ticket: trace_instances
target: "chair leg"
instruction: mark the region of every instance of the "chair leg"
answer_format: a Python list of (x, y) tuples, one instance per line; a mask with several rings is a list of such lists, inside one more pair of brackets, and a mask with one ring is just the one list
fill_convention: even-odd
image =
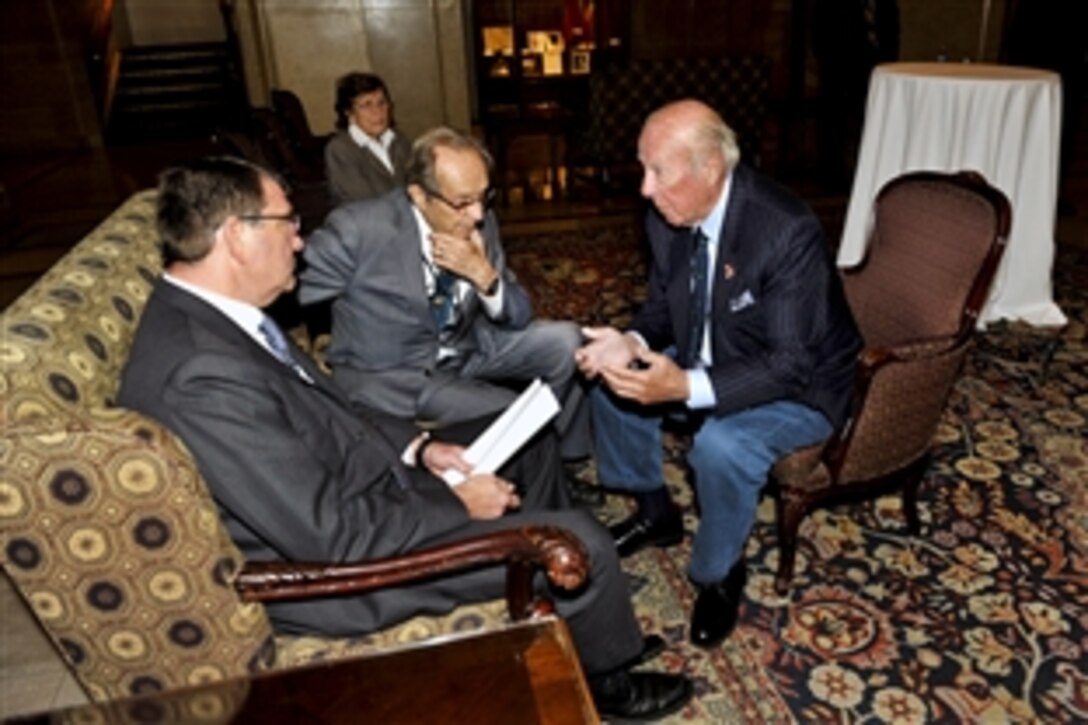
[(913, 536), (917, 536), (921, 529), (917, 506), (918, 491), (922, 481), (923, 475), (929, 464), (929, 456), (924, 456), (917, 461), (910, 465), (904, 474), (905, 478), (902, 491), (902, 502), (904, 513), (907, 523), (908, 532)]
[(808, 504), (804, 495), (798, 495), (785, 486), (780, 486), (778, 521), (779, 561), (778, 569), (775, 579), (775, 591), (782, 596), (788, 593), (793, 575), (799, 526), (807, 512)]

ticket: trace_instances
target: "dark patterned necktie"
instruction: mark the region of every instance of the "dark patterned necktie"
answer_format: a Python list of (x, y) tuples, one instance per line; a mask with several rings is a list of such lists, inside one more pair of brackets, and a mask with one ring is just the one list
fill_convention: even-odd
[(684, 369), (693, 369), (700, 355), (707, 311), (708, 239), (697, 226), (692, 233), (694, 248), (690, 263), (690, 295), (688, 315), (688, 345), (684, 362)]
[(455, 319), (455, 292), (456, 276), (445, 270), (439, 270), (434, 276), (434, 290), (430, 298), (431, 312), (438, 330), (440, 334), (452, 326)]

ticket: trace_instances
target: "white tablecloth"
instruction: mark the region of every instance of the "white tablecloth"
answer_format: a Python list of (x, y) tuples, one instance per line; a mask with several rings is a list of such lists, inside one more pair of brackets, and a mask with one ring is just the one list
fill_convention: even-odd
[(838, 255), (839, 266), (852, 266), (862, 258), (871, 222), (873, 200), (884, 183), (905, 172), (924, 169), (943, 171), (976, 170), (1007, 195), (1012, 206), (1012, 224), (1008, 245), (980, 322), (1017, 318), (1036, 325), (1062, 325), (1067, 320), (1052, 298), (1051, 271), (1054, 258), (1054, 231), (1058, 187), (1061, 114), (1061, 88), (1058, 74), (1036, 69), (984, 64), (894, 63), (877, 66), (872, 75), (857, 169)]

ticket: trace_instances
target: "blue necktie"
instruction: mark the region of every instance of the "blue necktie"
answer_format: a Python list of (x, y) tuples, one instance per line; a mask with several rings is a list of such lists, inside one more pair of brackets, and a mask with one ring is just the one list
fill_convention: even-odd
[(697, 226), (692, 233), (694, 248), (690, 263), (690, 275), (691, 285), (688, 316), (688, 345), (683, 363), (685, 369), (693, 368), (700, 355), (707, 311), (708, 237)]
[(259, 325), (258, 329), (268, 344), (273, 354), (278, 360), (292, 369), (295, 373), (308, 382), (313, 382), (310, 376), (295, 359), (291, 351), (284, 333), (275, 321), (265, 315)]

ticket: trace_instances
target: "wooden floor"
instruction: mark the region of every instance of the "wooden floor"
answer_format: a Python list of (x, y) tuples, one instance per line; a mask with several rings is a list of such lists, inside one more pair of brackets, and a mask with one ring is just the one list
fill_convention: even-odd
[[(57, 259), (132, 193), (154, 185), (159, 172), (170, 164), (214, 151), (210, 144), (197, 141), (0, 160), (0, 309), (4, 308)], [(84, 697), (4, 576), (0, 577), (0, 718), (83, 702)], [(633, 224), (643, 205), (634, 193), (600, 197), (590, 189), (574, 188), (570, 199), (543, 199), (530, 171), (508, 206), (497, 209), (505, 234), (573, 228), (598, 223), (602, 216), (631, 215)], [(1078, 153), (1073, 166), (1073, 173), (1063, 181), (1056, 236), (1060, 245), (1088, 246), (1088, 153)], [(832, 240), (837, 239), (848, 198), (843, 194), (830, 193), (802, 180), (788, 182), (813, 206)], [(1088, 132), (1079, 135), (1088, 146)]]

